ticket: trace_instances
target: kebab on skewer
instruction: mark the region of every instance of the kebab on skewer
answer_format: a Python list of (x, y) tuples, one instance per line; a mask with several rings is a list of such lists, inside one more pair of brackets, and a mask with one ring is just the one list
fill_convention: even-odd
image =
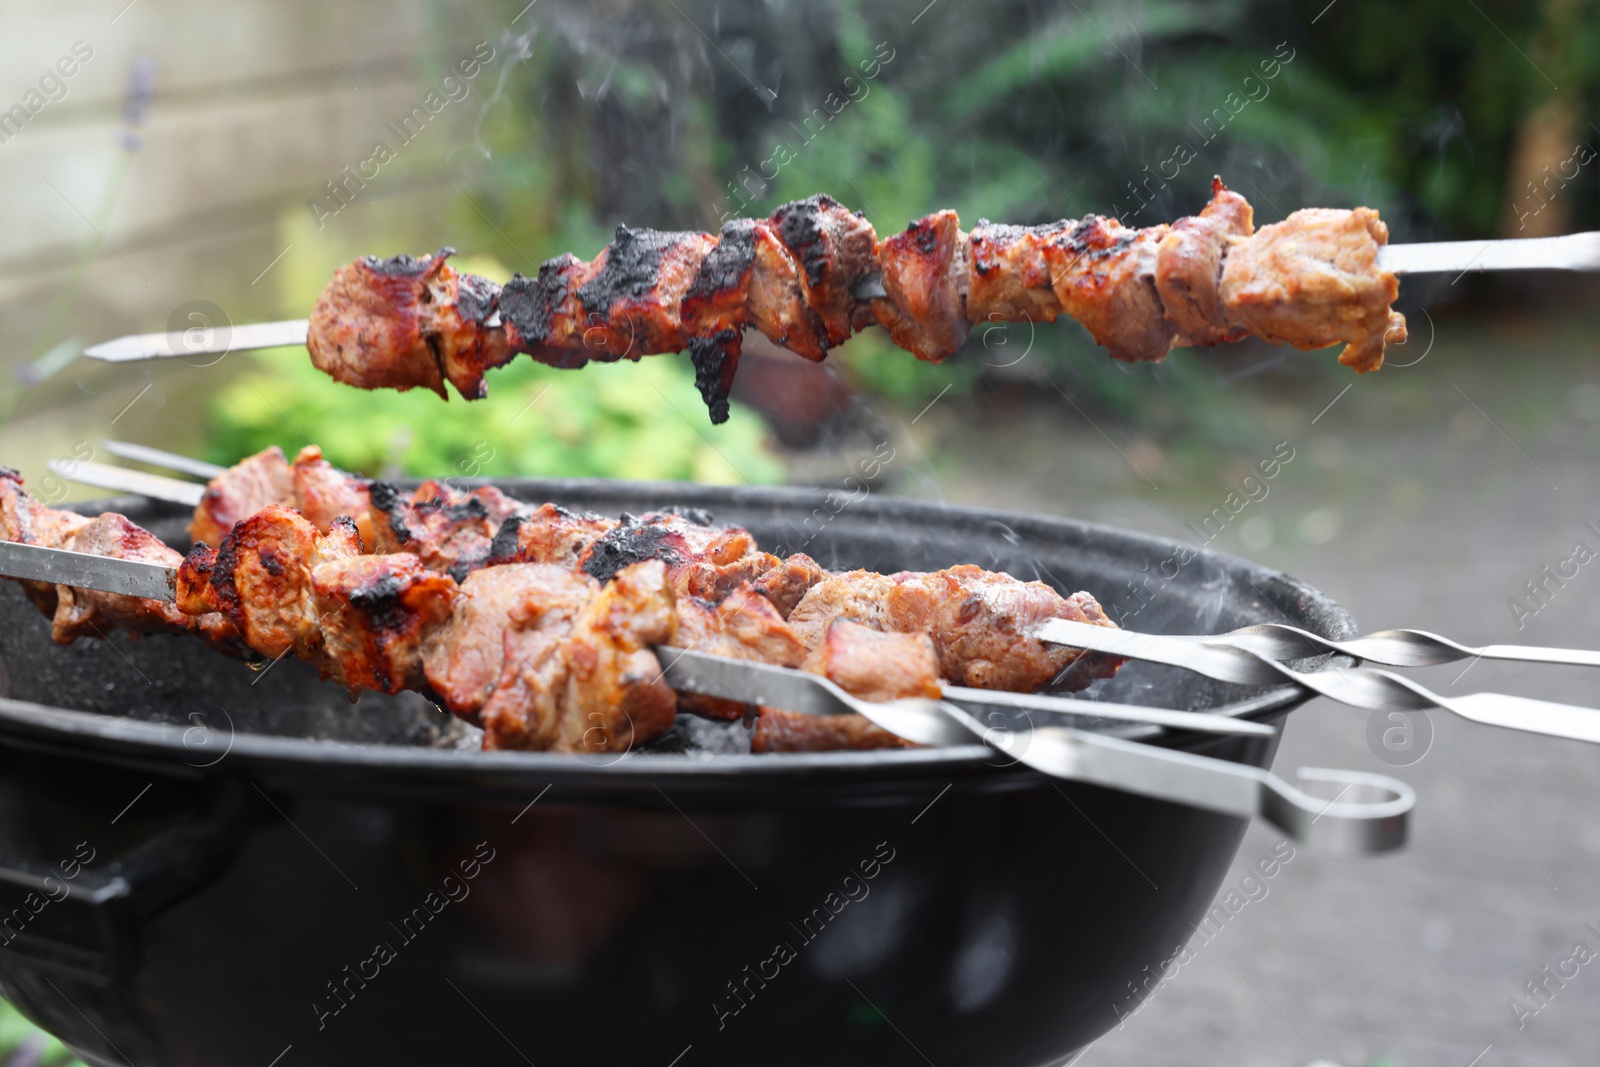
[(305, 337), (314, 364), (339, 381), (362, 388), (429, 388), (443, 396), (448, 381), (468, 400), (486, 396), (485, 372), (522, 353), (557, 368), (688, 350), (713, 423), (724, 421), (746, 327), (814, 362), (869, 324), (884, 326), (897, 346), (936, 363), (956, 352), (974, 324), (1003, 321), (1049, 322), (1064, 314), (1078, 320), (1115, 359), (1158, 362), (1175, 346), (1220, 344), (1253, 336), (1307, 350), (1345, 343), (1340, 360), (1360, 373), (1381, 367), (1385, 345), (1406, 340), (1405, 319), (1392, 309), (1399, 280), (1377, 264), (1389, 230), (1372, 209), (1306, 209), (1256, 231), (1251, 205), (1217, 178), (1211, 200), (1197, 216), (1137, 230), (1098, 214), (1029, 227), (980, 222), (964, 232), (954, 211), (936, 211), (881, 242), (865, 217), (823, 194), (782, 205), (768, 219), (732, 219), (717, 235), (618, 227), (615, 239), (590, 262), (565, 254), (543, 263), (534, 278), (517, 274), (503, 286), (450, 267), (451, 248), (420, 257), (360, 258), (340, 268), (314, 305)]
[[(46, 507), (26, 495), (15, 472), (0, 472), (0, 539), (156, 562), (179, 569), (178, 604), (28, 582), (27, 593), (53, 620), (53, 637), (65, 644), (86, 633), (194, 633), (225, 650), (277, 658), (292, 652), (352, 691), (421, 689), (485, 732), (485, 747), (575, 751), (620, 749), (670, 727), (677, 708), (731, 720), (749, 708), (692, 694), (675, 695), (662, 681), (653, 646), (679, 647), (814, 671), (870, 699), (938, 694), (940, 678), (981, 687), (1030, 692), (1066, 672), (1075, 688), (1114, 672), (1120, 661), (1032, 640), (1029, 632), (1044, 618), (1063, 618), (1112, 625), (1088, 593), (1063, 598), (1049, 587), (965, 566), (929, 573), (829, 575), (804, 555), (781, 561), (757, 550), (747, 531), (715, 528), (674, 513), (613, 522), (573, 555), (573, 538), (518, 539), (514, 515), (501, 524), (502, 555), (467, 550), (446, 568), (428, 566), (429, 552), (366, 552), (357, 520), (340, 514), (324, 528), (278, 501), (267, 503), (234, 524), (215, 550), (199, 542), (186, 558), (119, 514), (90, 518)], [(898, 745), (900, 740), (855, 716), (820, 719), (762, 708), (751, 745), (757, 751)], [(214, 481), (196, 516), (212, 515), (231, 490), (272, 484), (272, 465), (255, 456)], [(488, 512), (482, 488), (473, 496), (439, 486), (455, 496), (422, 501), (426, 513), (477, 519)], [(348, 476), (302, 454), (325, 490)], [(462, 547), (469, 521), (441, 540)]]

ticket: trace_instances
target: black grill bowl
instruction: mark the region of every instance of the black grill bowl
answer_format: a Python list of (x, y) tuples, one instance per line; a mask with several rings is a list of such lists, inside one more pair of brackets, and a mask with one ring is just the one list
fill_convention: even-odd
[[(1062, 1062), (1134, 1009), (1141, 978), (1173, 956), (1216, 893), (1244, 832), (1244, 821), (1040, 775), (980, 748), (786, 756), (631, 754), (619, 761), (440, 748), (445, 718), (416, 696), (349, 702), (294, 660), (257, 672), (179, 637), (52, 646), (45, 623), (11, 583), (2, 583), (0, 628), (0, 992), (94, 1063), (159, 1067), (476, 1064), (609, 1065), (1036, 1065)], [(513, 495), (614, 514), (683, 504), (747, 526), (774, 551), (806, 550), (826, 566), (924, 570), (966, 561), (1095, 595), (1147, 631), (1217, 630), (1278, 618), (1336, 638), (1357, 632), (1340, 606), (1288, 576), (1208, 552), (1175, 565), (1176, 543), (1083, 523), (869, 496), (843, 505), (814, 491), (575, 481), (506, 481)], [(1280, 720), (1298, 701), (1293, 690), (1247, 691), (1136, 663), (1090, 696)], [(1273, 743), (1144, 731), (1150, 742), (1265, 767)], [(121, 499), (111, 503), (178, 543), (183, 518), (174, 510)]]

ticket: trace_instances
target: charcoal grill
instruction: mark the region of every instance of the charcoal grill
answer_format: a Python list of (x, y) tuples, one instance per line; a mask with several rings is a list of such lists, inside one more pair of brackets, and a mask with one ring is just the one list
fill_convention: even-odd
[[(601, 759), (454, 749), (451, 721), (414, 694), (349, 702), (293, 659), (253, 672), (188, 640), (159, 636), (58, 648), (14, 584), (3, 583), (0, 621), (0, 915), (0, 992), (93, 1063), (195, 1067), (375, 1063), (892, 1064), (930, 1057), (942, 1067), (1062, 1063), (1133, 1009), (1129, 982), (1173, 955), (1215, 895), (1246, 828), (1243, 820), (1037, 774), (983, 747), (769, 756), (738, 753), (739, 728), (689, 724), (654, 750)], [(765, 546), (807, 551), (828, 568), (930, 569), (966, 561), (1098, 595), (1116, 618), (1145, 565), (1172, 557), (1173, 542), (1075, 521), (870, 497), (833, 514), (816, 491), (587, 481), (498, 481), (512, 495), (612, 513), (691, 505), (750, 528)], [(1330, 638), (1354, 636), (1354, 620), (1329, 598), (1283, 574), (1234, 558), (1202, 552), (1137, 615), (1147, 632), (1206, 632), (1283, 619)], [(1137, 662), (1091, 696), (1279, 721), (1303, 699), (1298, 688), (1247, 689)], [(1271, 763), (1274, 739), (1200, 736), (1101, 723), (1128, 736), (1261, 767)], [(125, 499), (84, 504), (89, 512), (116, 509), (177, 545), (187, 515), (171, 506)]]

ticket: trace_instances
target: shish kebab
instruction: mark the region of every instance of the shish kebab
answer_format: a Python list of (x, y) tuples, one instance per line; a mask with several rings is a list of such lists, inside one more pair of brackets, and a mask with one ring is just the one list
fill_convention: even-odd
[[(695, 664), (727, 685), (754, 684), (737, 667), (794, 663), (799, 647), (811, 647), (836, 609), (848, 625), (858, 619), (934, 642), (921, 671), (991, 687), (986, 691), (944, 686), (944, 696), (1035, 713), (1080, 709), (1009, 689), (1027, 688), (1055, 661), (1037, 656), (1029, 636), (1048, 644), (1186, 667), (1225, 681), (1269, 685), (1287, 681), (1360, 708), (1408, 707), (1446, 710), (1478, 723), (1600, 743), (1600, 716), (1593, 710), (1490, 693), (1441, 697), (1402, 677), (1371, 671), (1305, 674), (1284, 662), (1330, 651), (1392, 666), (1418, 666), (1478, 657), (1600, 666), (1600, 652), (1521, 646), (1469, 646), (1417, 631), (1390, 631), (1343, 643), (1283, 625), (1256, 626), (1229, 634), (1185, 638), (1159, 637), (1109, 627), (1084, 593), (1065, 600), (1035, 585), (961, 566), (931, 575), (826, 574), (802, 553), (781, 561), (756, 550), (746, 530), (712, 527), (677, 513), (619, 522), (592, 515), (576, 516), (548, 504), (533, 510), (486, 486), (466, 493), (442, 483), (424, 482), (409, 498), (329, 466), (312, 445), (290, 464), (275, 447), (225, 469), (145, 446), (106, 440), (104, 446), (116, 455), (212, 479), (207, 485), (90, 463), (56, 473), (102, 488), (136, 492), (196, 507), (190, 532), (208, 533), (233, 523), (232, 516), (279, 503), (323, 520), (341, 507), (356, 514), (357, 530), (379, 530), (434, 569), (461, 576), (512, 551), (510, 536), (496, 550), (489, 517), (510, 510), (520, 557), (554, 558), (602, 578), (622, 559), (654, 555), (668, 566), (679, 616), (679, 639), (664, 654), (675, 664), (682, 650), (698, 650)], [(915, 691), (931, 697), (939, 686), (919, 683), (916, 652), (895, 635), (872, 636), (834, 619), (820, 645), (800, 665), (858, 695)], [(825, 721), (781, 710), (786, 706), (760, 708), (751, 745), (757, 751), (874, 746), (891, 739), (855, 715)], [(1011, 629), (1001, 614), (975, 612), (977, 624), (905, 610), (907, 598), (881, 595), (905, 582), (911, 590), (932, 580), (967, 601), (980, 590), (1035, 620), (1014, 642), (996, 641), (996, 629)], [(723, 718), (740, 706), (706, 696), (728, 692), (685, 685), (668, 670), (682, 709)], [(1219, 727), (1166, 711), (1117, 708), (1104, 717), (1225, 732), (1241, 728), (1234, 719)], [(760, 573), (748, 587), (761, 596), (723, 595), (743, 576)], [(1068, 668), (1098, 670), (1103, 664), (1070, 651)], [(523, 549), (523, 523), (538, 531)], [(1076, 607), (1089, 621), (1073, 621)]]
[[(1348, 771), (1301, 768), (1300, 779), (1338, 792), (1332, 801), (1313, 796), (1264, 769), (1084, 731), (1027, 716), (1013, 716), (1000, 727), (951, 702), (922, 694), (861, 699), (829, 678), (767, 664), (736, 661), (691, 650), (666, 649), (651, 686), (670, 694), (673, 687), (743, 704), (776, 703), (792, 718), (821, 721), (855, 719), (900, 744), (959, 745), (980, 741), (1012, 760), (1048, 774), (1244, 818), (1261, 817), (1294, 838), (1338, 853), (1369, 854), (1394, 850), (1405, 844), (1415, 793), (1403, 782), (1384, 776)], [(36, 582), (68, 578), (84, 583), (77, 591), (132, 600), (125, 590), (147, 594), (146, 603), (158, 606), (193, 595), (189, 560), (176, 569), (143, 559), (116, 559), (18, 542), (0, 541), (0, 575)], [(596, 656), (615, 655), (631, 640), (649, 640), (631, 603), (605, 602), (607, 597), (655, 599), (663, 563), (653, 560), (631, 566), (597, 598), (600, 610), (585, 610), (578, 628)], [(618, 717), (627, 717), (632, 739), (635, 720), (614, 708), (610, 714), (595, 712), (565, 732), (580, 730), (566, 751), (603, 751), (611, 748)], [(1167, 712), (1177, 724), (1213, 730), (1204, 714)], [(574, 671), (558, 680), (569, 688), (587, 689), (581, 655)], [(1230, 733), (1273, 732), (1260, 724), (1232, 722)], [(1130, 713), (1153, 713), (1155, 709), (1129, 708)]]
[(1388, 246), (1388, 229), (1372, 209), (1304, 209), (1256, 230), (1251, 205), (1218, 178), (1210, 201), (1198, 215), (1138, 230), (1097, 214), (1030, 227), (980, 222), (968, 233), (952, 210), (934, 212), (881, 242), (865, 217), (823, 194), (782, 205), (769, 218), (729, 220), (718, 235), (618, 227), (613, 242), (587, 263), (567, 253), (543, 263), (534, 278), (517, 274), (504, 285), (451, 268), (448, 248), (427, 256), (362, 257), (338, 269), (307, 320), (216, 329), (201, 344), (181, 335), (153, 334), (121, 338), (86, 350), (93, 359), (123, 361), (305, 343), (315, 365), (339, 381), (361, 388), (428, 388), (446, 397), (446, 381), (468, 400), (486, 396), (485, 372), (524, 352), (541, 363), (567, 368), (688, 349), (713, 422), (724, 421), (746, 327), (814, 362), (858, 331), (876, 323), (917, 358), (939, 363), (957, 350), (974, 324), (1008, 321), (1049, 322), (1064, 314), (1078, 320), (1113, 357), (1129, 361), (1159, 361), (1174, 346), (1213, 345), (1252, 336), (1309, 350), (1344, 343), (1341, 361), (1361, 373), (1381, 367), (1385, 346), (1406, 340), (1405, 318), (1392, 310), (1401, 273), (1505, 269), (1600, 269), (1600, 234), (1525, 240)]
[[(65, 548), (73, 563), (23, 587), (48, 616), (58, 643), (113, 630), (194, 634), (222, 650), (277, 658), (293, 652), (353, 691), (422, 688), (452, 712), (485, 729), (485, 747), (603, 752), (651, 738), (672, 724), (676, 707), (714, 718), (738, 718), (750, 709), (688, 686), (676, 700), (654, 657), (686, 650), (741, 663), (806, 669), (865, 699), (940, 698), (1049, 716), (1064, 712), (1221, 732), (1257, 732), (1256, 724), (1162, 710), (1079, 703), (1029, 693), (1080, 659), (1076, 650), (1027, 640), (1022, 633), (1046, 617), (1107, 623), (1087, 593), (1065, 599), (1047, 587), (965, 566), (927, 574), (827, 573), (802, 554), (783, 560), (757, 550), (748, 532), (672, 513), (619, 521), (522, 504), (487, 486), (466, 492), (427, 482), (410, 497), (333, 469), (310, 447), (290, 466), (275, 448), (250, 458), (212, 480), (191, 528), (209, 535), (226, 526), (217, 551), (198, 543), (187, 559), (120, 515), (84, 516), (47, 507), (25, 494), (15, 473), (0, 475), (0, 556)], [(751, 742), (756, 752), (879, 747), (899, 742), (858, 716), (819, 718), (763, 706)], [(94, 592), (130, 561), (172, 573), (176, 608), (146, 582)], [(1120, 659), (1090, 656), (1071, 684), (1076, 688), (1114, 671)], [(987, 692), (944, 683), (947, 679), (1009, 692)]]

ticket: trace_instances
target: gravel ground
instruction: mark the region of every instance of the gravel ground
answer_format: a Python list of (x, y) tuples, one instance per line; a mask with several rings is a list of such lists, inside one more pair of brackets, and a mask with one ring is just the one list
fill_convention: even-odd
[[(1027, 402), (971, 425), (942, 404), (912, 427), (928, 454), (958, 457), (926, 469), (949, 500), (1057, 512), (1173, 535), (1221, 501), (1252, 463), (1287, 441), (1296, 453), (1266, 497), (1247, 506), (1214, 545), (1280, 567), (1332, 594), (1371, 631), (1395, 625), (1431, 629), (1471, 643), (1514, 642), (1600, 647), (1600, 562), (1574, 562), (1578, 541), (1600, 554), (1600, 480), (1591, 461), (1600, 443), (1600, 366), (1588, 322), (1486, 323), (1463, 320), (1439, 323), (1437, 342), (1422, 363), (1356, 379), (1253, 379), (1224, 403), (1245, 438), (1220, 449), (1163, 447), (1106, 414)], [(1320, 857), (1304, 849), (1134, 1017), (1081, 1056), (1082, 1067), (1377, 1065), (1565, 1065), (1594, 1062), (1600, 1003), (1600, 966), (1577, 963), (1600, 942), (1600, 749), (1480, 727), (1434, 713), (1426, 753), (1403, 769), (1386, 765), (1368, 739), (1370, 716), (1319, 700), (1293, 715), (1276, 769), (1321, 765), (1395, 773), (1419, 793), (1411, 846), (1396, 856), (1359, 860)], [(1503, 667), (1485, 663), (1416, 673), (1442, 692), (1502, 691), (1595, 705), (1594, 674), (1571, 668)], [(1244, 841), (1229, 886), (1277, 846), (1281, 836), (1257, 823)], [(1536, 602), (1523, 589), (1548, 565), (1577, 573)], [(1568, 974), (1536, 1001), (1524, 986), (1546, 967)], [(923, 496), (930, 482), (919, 476), (904, 488)]]

